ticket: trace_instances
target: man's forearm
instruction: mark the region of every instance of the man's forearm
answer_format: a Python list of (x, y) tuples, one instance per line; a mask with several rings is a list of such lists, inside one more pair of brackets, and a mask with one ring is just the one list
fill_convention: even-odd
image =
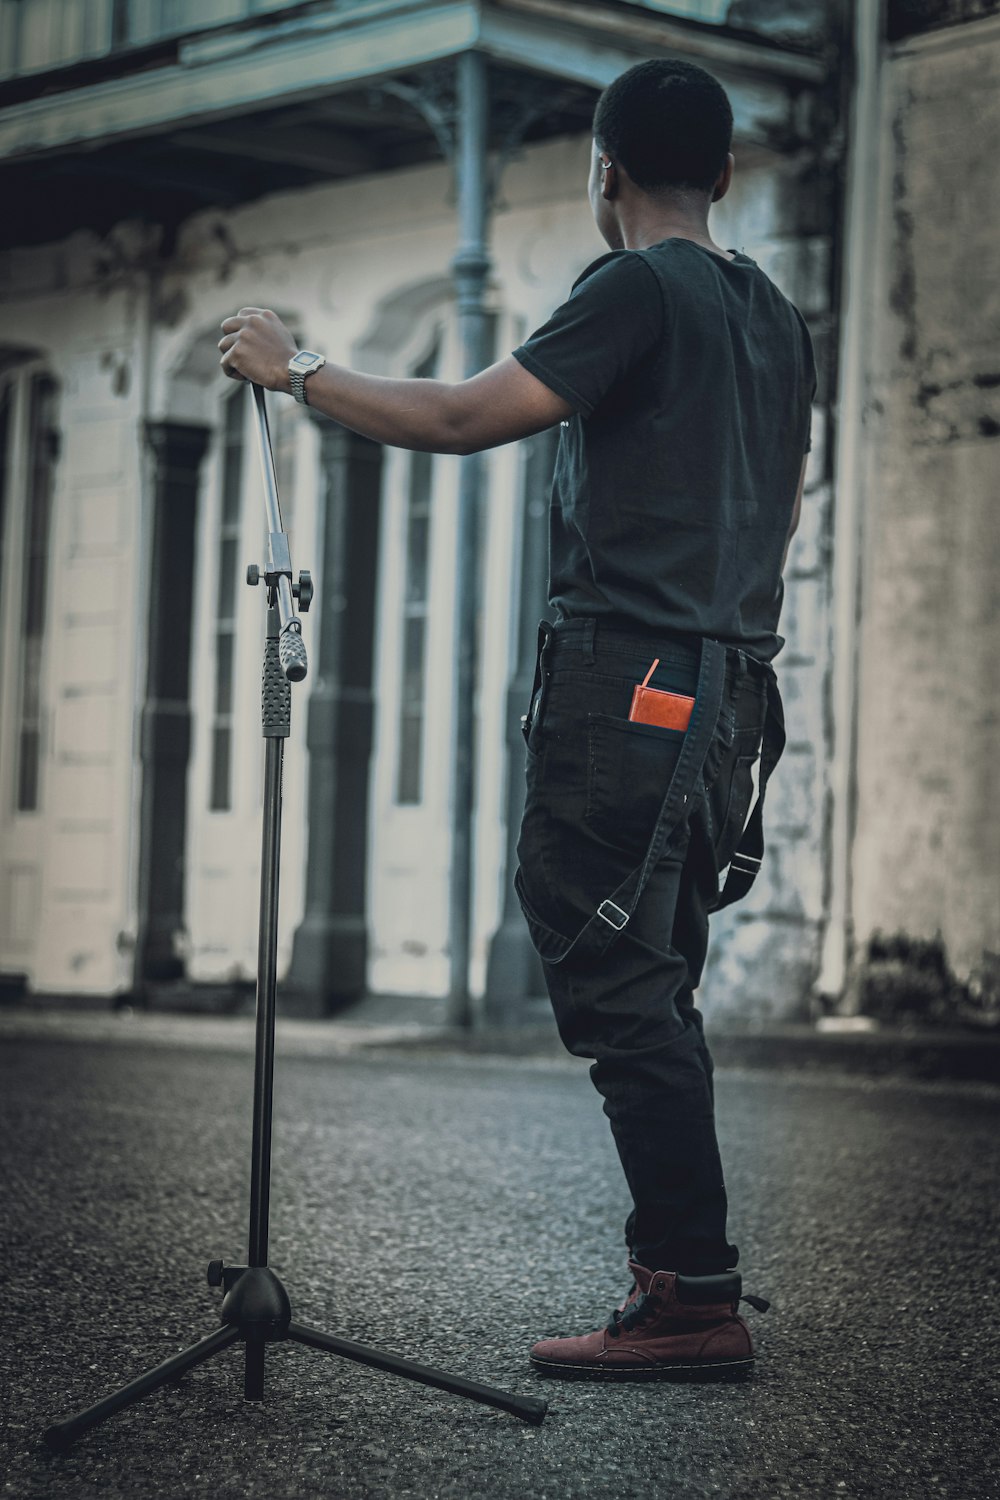
[[(309, 407), (380, 443), (414, 450), (467, 455), (529, 436), (567, 418), (574, 409), (510, 356), (457, 385), (430, 379), (397, 379), (364, 374), (336, 364), (327, 363), (306, 378), (305, 395)], [(272, 310), (246, 307), (222, 323), (222, 369), (232, 378), (253, 381), (270, 390), (291, 393), (288, 360), (297, 353), (293, 338)]]
[(306, 380), (305, 393), (309, 407), (378, 442), (407, 449), (444, 453), (472, 452), (456, 388), (445, 382), (425, 378), (397, 379), (368, 375), (329, 362)]

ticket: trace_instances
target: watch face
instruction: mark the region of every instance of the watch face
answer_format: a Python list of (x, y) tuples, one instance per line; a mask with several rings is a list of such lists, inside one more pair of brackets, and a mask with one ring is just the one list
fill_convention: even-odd
[(292, 363), (297, 366), (304, 368), (310, 367), (315, 361), (318, 356), (308, 351), (302, 351), (292, 358)]

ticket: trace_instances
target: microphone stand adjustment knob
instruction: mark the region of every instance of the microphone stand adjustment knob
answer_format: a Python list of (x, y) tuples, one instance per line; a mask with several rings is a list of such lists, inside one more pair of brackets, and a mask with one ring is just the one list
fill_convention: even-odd
[(310, 573), (307, 569), (299, 572), (298, 584), (293, 585), (292, 591), (299, 603), (300, 610), (304, 613), (308, 611), (314, 596), (314, 588)]
[(254, 564), (248, 564), (246, 572), (246, 581), (249, 586), (258, 586), (260, 579), (260, 569), (258, 565)]
[(224, 1269), (224, 1261), (221, 1259), (214, 1259), (208, 1264), (207, 1275), (208, 1285), (211, 1287), (222, 1287), (224, 1279), (223, 1273)]

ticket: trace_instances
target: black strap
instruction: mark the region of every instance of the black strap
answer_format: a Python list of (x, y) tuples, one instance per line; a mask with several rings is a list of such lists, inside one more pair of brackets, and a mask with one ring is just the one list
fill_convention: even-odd
[(714, 909), (719, 910), (743, 898), (749, 891), (761, 866), (764, 851), (763, 812), (765, 793), (768, 781), (783, 751), (786, 741), (786, 735), (782, 702), (774, 669), (766, 665), (766, 714), (762, 741), (757, 799), (746, 825), (738, 847), (732, 858), (723, 890)]
[(550, 929), (526, 901), (520, 868), (515, 875), (515, 886), (540, 956), (549, 963), (560, 963), (572, 953), (578, 958), (601, 958), (628, 923), (670, 836), (683, 816), (710, 747), (721, 709), (725, 681), (726, 649), (716, 640), (702, 637), (700, 663), (694, 705), (674, 771), (661, 805), (644, 859), (609, 897), (604, 898), (573, 940)]

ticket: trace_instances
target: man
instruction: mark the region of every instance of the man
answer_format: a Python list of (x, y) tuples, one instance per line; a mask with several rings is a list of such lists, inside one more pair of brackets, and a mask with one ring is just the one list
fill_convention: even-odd
[[(223, 324), (223, 366), (228, 374), (297, 394), (311, 406), (375, 440), (418, 450), (476, 452), (562, 423), (551, 510), (550, 596), (557, 622), (541, 625), (535, 685), (526, 721), (527, 794), (519, 844), (518, 894), (543, 965), (560, 1033), (570, 1052), (590, 1058), (634, 1204), (625, 1229), (634, 1285), (606, 1326), (580, 1338), (547, 1339), (533, 1348), (531, 1361), (545, 1375), (740, 1379), (753, 1369), (753, 1343), (737, 1308), (741, 1290), (714, 1123), (712, 1064), (694, 997), (707, 953), (708, 913), (746, 893), (761, 858), (762, 792), (785, 739), (771, 661), (780, 648), (781, 573), (800, 510), (815, 372), (808, 334), (800, 316), (750, 258), (712, 242), (707, 213), (732, 182), (732, 113), (721, 85), (697, 66), (666, 60), (638, 64), (609, 86), (596, 106), (589, 195), (597, 225), (611, 252), (589, 266), (550, 321), (509, 357), (462, 384), (368, 377), (301, 354), (272, 312), (247, 308)], [(759, 794), (747, 822), (759, 754)]]

